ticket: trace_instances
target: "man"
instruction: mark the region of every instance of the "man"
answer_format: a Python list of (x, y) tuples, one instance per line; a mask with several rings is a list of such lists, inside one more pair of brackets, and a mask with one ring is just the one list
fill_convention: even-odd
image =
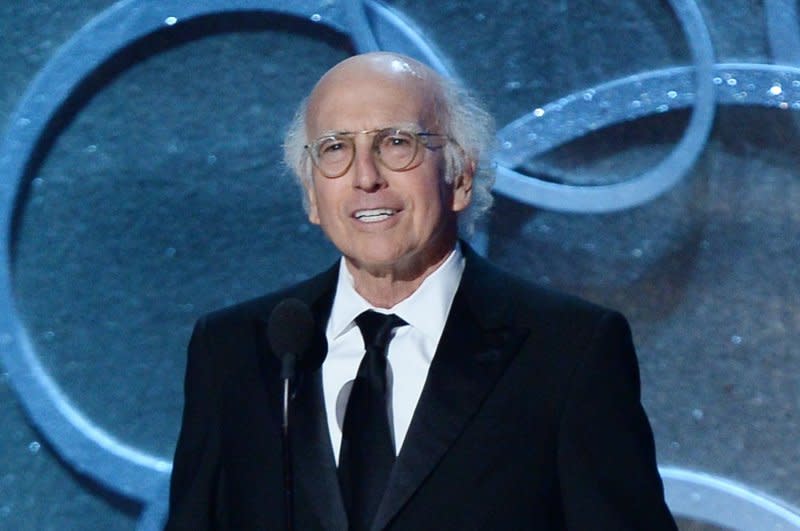
[[(490, 135), (489, 118), (465, 94), (422, 64), (397, 54), (375, 53), (352, 57), (331, 69), (316, 85), (287, 136), (286, 153), (301, 182), (310, 221), (319, 225), (344, 256), (335, 268), (298, 285), (200, 319), (190, 343), (183, 424), (175, 456), (170, 501), (169, 529), (282, 529), (285, 517), (281, 436), (281, 383), (264, 324), (277, 304), (290, 297), (310, 305), (318, 328), (295, 383), (292, 411), (294, 522), (296, 529), (487, 529), (663, 530), (676, 528), (663, 499), (651, 431), (640, 401), (637, 363), (626, 321), (620, 315), (567, 296), (539, 289), (496, 269), (458, 241), (459, 224), (467, 231), (479, 210), (488, 207), (491, 178), (480, 163)], [(380, 320), (380, 333), (369, 335), (366, 319)]]

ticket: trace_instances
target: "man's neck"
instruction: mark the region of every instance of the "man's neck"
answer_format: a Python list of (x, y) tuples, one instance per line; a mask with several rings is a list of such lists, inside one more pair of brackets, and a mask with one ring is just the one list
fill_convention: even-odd
[(417, 265), (401, 269), (393, 267), (384, 270), (378, 269), (369, 270), (359, 267), (345, 257), (345, 262), (349, 271), (353, 278), (354, 290), (376, 308), (390, 308), (409, 297), (417, 290), (424, 280), (439, 268), (453, 251), (454, 245), (427, 260), (425, 265)]

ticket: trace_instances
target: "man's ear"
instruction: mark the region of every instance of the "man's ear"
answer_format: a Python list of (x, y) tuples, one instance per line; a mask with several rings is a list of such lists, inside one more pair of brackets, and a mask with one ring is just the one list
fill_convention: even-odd
[(475, 161), (468, 159), (461, 174), (456, 176), (453, 183), (453, 211), (459, 212), (467, 208), (471, 200), (471, 195), (472, 191), (474, 174), (476, 169), (476, 165)]
[(319, 225), (320, 221), (317, 204), (316, 192), (314, 188), (313, 181), (310, 180), (304, 184), (304, 189), (306, 201), (308, 219), (312, 224)]

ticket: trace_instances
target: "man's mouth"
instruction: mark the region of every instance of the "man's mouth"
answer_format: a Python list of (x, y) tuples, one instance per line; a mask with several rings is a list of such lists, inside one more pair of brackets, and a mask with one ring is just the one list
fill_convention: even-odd
[(376, 209), (360, 210), (355, 212), (354, 216), (357, 220), (368, 223), (379, 222), (388, 219), (397, 213), (397, 210), (386, 208), (378, 208)]

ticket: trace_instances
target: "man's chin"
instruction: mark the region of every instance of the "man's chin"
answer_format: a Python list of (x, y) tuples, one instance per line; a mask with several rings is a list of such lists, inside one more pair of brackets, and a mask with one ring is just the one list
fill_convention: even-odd
[(386, 272), (390, 272), (394, 269), (402, 267), (404, 261), (402, 255), (389, 249), (385, 250), (377, 249), (373, 247), (362, 252), (351, 253), (347, 255), (348, 264), (353, 268), (358, 270), (373, 273)]

